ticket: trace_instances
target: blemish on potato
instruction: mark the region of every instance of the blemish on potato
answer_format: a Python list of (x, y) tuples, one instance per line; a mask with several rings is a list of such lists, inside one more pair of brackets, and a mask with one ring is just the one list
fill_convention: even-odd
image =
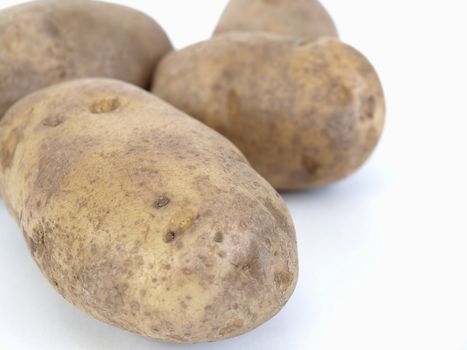
[(20, 142), (22, 137), (22, 133), (17, 129), (13, 129), (7, 137), (0, 150), (0, 154), (1, 164), (3, 169), (10, 167), (12, 161), (15, 155), (18, 143)]
[(114, 111), (120, 107), (121, 103), (119, 99), (117, 98), (113, 98), (111, 99), (102, 99), (95, 102), (91, 105), (90, 109), (91, 113), (96, 114), (108, 113)]
[(361, 104), (362, 102), (362, 109), (361, 122), (374, 119), (376, 111), (376, 100), (374, 96), (368, 96), (370, 97), (363, 98)]
[(314, 160), (315, 159), (307, 155), (303, 155), (302, 158), (302, 164), (307, 173), (316, 177), (319, 171), (320, 167), (319, 163)]
[(342, 83), (338, 81), (332, 81), (328, 95), (330, 99), (330, 103), (331, 103), (338, 106), (347, 106), (352, 103), (353, 99), (353, 94), (351, 89), (347, 87)]
[(222, 243), (224, 239), (223, 233), (219, 231), (214, 235), (214, 241), (218, 243)]
[(167, 232), (164, 238), (164, 242), (169, 243), (175, 240), (176, 234), (176, 233), (172, 231), (168, 231), (170, 232)]
[(163, 196), (159, 196), (156, 200), (154, 204), (154, 207), (159, 209), (164, 207), (168, 205), (170, 203), (170, 199), (167, 197)]
[(274, 274), (274, 281), (278, 287), (282, 290), (287, 290), (290, 286), (293, 280), (293, 276), (291, 273), (287, 272), (277, 272), (275, 273)]
[(51, 116), (45, 119), (42, 123), (43, 126), (53, 128), (57, 127), (65, 121), (65, 118), (61, 115), (54, 115), (56, 116)]

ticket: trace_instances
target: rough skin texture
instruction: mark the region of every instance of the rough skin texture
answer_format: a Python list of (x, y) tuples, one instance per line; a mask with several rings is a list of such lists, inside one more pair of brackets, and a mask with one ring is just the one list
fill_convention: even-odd
[(100, 320), (152, 338), (178, 342), (214, 341), (238, 335), (257, 327), (277, 313), (290, 297), (297, 281), (297, 255), (294, 228), (287, 209), (275, 190), (252, 169), (242, 154), (222, 136), (163, 102), (151, 94), (121, 82), (106, 80), (80, 80), (51, 87), (24, 98), (11, 108), (0, 124), (0, 189), (8, 206), (21, 228), (35, 260), (53, 285), (66, 299)]
[(383, 128), (385, 107), (382, 89), (376, 73), (368, 61), (354, 49), (333, 38), (322, 39), (311, 42), (265, 33), (229, 33), (179, 51), (171, 53), (162, 60), (155, 74), (153, 92), (173, 105), (220, 132), (239, 147), (254, 168), (278, 190), (295, 190), (321, 186), (346, 177), (362, 165), (376, 146)]
[(22, 97), (41, 88), (70, 79), (89, 77), (106, 77), (118, 79), (143, 87), (148, 87), (154, 68), (161, 57), (172, 49), (171, 43), (162, 29), (155, 21), (143, 14), (127, 7), (95, 1), (81, 0), (39, 0), (0, 11), (0, 119), (11, 105)]
[(338, 35), (336, 27), (332, 19), (326, 10), (319, 1), (315, 0), (230, 0), (219, 22), (214, 34), (217, 34), (234, 31), (258, 31), (269, 32), (288, 35), (312, 41), (325, 36), (337, 37)]

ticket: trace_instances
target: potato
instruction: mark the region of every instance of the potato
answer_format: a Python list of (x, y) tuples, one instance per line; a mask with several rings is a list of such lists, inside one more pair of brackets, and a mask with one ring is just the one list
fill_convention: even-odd
[(269, 319), (281, 309), (291, 295), (297, 280), (297, 258), (295, 232), (288, 211), (280, 197), (269, 184), (252, 169), (242, 154), (228, 141), (219, 134), (161, 101), (151, 94), (125, 83), (103, 79), (87, 79), (59, 84), (26, 97), (12, 107), (0, 124), (0, 188), (7, 204), (22, 229), (33, 256), (48, 279), (66, 299), (98, 319), (140, 334), (158, 339), (179, 342), (214, 341), (238, 335), (254, 328)]
[(314, 40), (325, 36), (338, 37), (336, 26), (328, 13), (318, 0), (230, 0), (221, 18), (215, 31), (215, 34), (234, 31), (260, 31), (269, 32), (293, 36), (309, 40)]
[(139, 12), (123, 6), (94, 1), (70, 0), (39, 0), (0, 11), (0, 119), (15, 101), (32, 92), (55, 83), (75, 78), (88, 77), (107, 77), (123, 80), (144, 87), (149, 87), (152, 73), (158, 60), (173, 47), (161, 27), (150, 18)]
[(377, 144), (383, 128), (385, 107), (382, 89), (376, 73), (368, 61), (354, 49), (333, 38), (321, 39), (312, 43), (267, 33), (230, 33), (167, 55), (161, 62), (155, 74), (153, 91), (165, 100), (223, 134), (239, 147), (256, 170), (262, 175), (278, 190), (295, 190), (316, 187), (342, 179), (353, 172), (363, 164)]

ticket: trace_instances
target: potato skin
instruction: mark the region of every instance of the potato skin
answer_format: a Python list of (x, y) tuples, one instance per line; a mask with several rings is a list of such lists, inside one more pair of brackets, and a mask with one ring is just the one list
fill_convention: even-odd
[(0, 124), (0, 189), (9, 208), (21, 227), (32, 254), (44, 274), (66, 299), (100, 320), (152, 338), (178, 342), (214, 341), (238, 335), (257, 327), (278, 312), (289, 298), (296, 284), (298, 270), (295, 233), (289, 213), (277, 192), (253, 170), (244, 157), (230, 142), (217, 133), (141, 89), (113, 80), (87, 79), (56, 85), (24, 98), (12, 107)]
[(41, 88), (66, 80), (88, 77), (105, 77), (119, 79), (143, 87), (148, 87), (154, 68), (161, 57), (172, 49), (171, 43), (162, 29), (154, 20), (139, 12), (123, 6), (95, 1), (71, 0), (38, 0), (0, 11), (0, 119), (11, 105), (20, 98)]
[(229, 33), (168, 55), (162, 60), (155, 74), (153, 92), (173, 105), (220, 132), (239, 147), (254, 168), (278, 190), (296, 190), (317, 187), (342, 179), (360, 167), (370, 155), (379, 140), (384, 124), (384, 97), (378, 77), (370, 63), (357, 51), (334, 38), (325, 38), (312, 42), (307, 42), (267, 33)]
[(259, 31), (268, 32), (292, 36), (312, 41), (325, 36), (337, 37), (338, 33), (335, 25), (331, 17), (326, 10), (318, 0), (230, 0), (222, 15), (215, 31), (215, 35), (227, 32), (238, 31), (243, 31), (254, 32)]

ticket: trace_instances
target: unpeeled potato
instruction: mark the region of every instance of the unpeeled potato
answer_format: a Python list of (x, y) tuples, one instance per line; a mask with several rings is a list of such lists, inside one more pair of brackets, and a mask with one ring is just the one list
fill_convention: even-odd
[(292, 221), (283, 201), (270, 185), (254, 171), (237, 148), (219, 134), (139, 88), (113, 80), (85, 79), (56, 85), (26, 97), (13, 106), (0, 123), (0, 190), (8, 207), (20, 226), (33, 256), (42, 271), (58, 291), (68, 300), (97, 319), (152, 338), (178, 342), (214, 341), (238, 335), (255, 328), (275, 315), (289, 299), (296, 284), (298, 271), (295, 233)]
[(153, 70), (160, 58), (172, 48), (170, 41), (160, 26), (148, 16), (129, 8), (118, 5), (96, 1), (70, 0), (38, 0), (0, 11), (0, 119), (11, 105), (20, 98), (43, 87), (66, 80), (84, 77), (107, 77), (123, 80), (145, 88), (149, 86)]
[(324, 38), (317, 41), (308, 41), (267, 33), (236, 32), (217, 36), (212, 39), (169, 54), (161, 61), (154, 76), (153, 92), (178, 108), (220, 132), (240, 148), (254, 168), (278, 190), (296, 190), (317, 187), (342, 179), (357, 170), (368, 158), (376, 146), (383, 130), (385, 114), (385, 106), (382, 88), (375, 70), (365, 57), (356, 50), (335, 38)]
[(260, 31), (288, 35), (312, 41), (325, 36), (337, 37), (338, 35), (336, 27), (332, 19), (326, 10), (318, 0), (230, 0), (215, 30), (215, 34), (236, 31), (242, 31), (253, 32)]

